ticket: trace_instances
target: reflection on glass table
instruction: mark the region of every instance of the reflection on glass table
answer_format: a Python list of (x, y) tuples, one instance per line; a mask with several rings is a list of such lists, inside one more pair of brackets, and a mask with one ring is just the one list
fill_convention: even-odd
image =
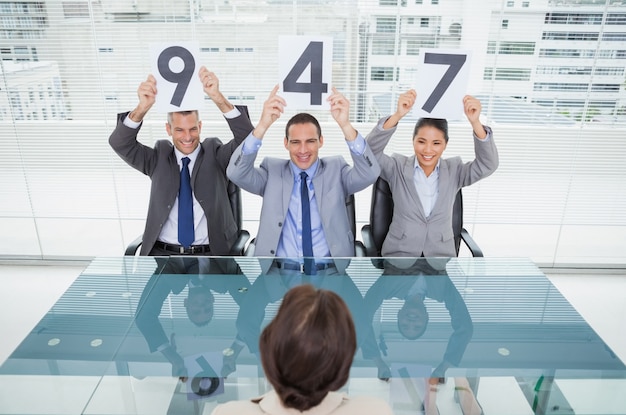
[(274, 316), (285, 293), (294, 285), (307, 284), (334, 291), (344, 299), (355, 319), (358, 346), (349, 381), (342, 389), (350, 395), (368, 394), (388, 399), (395, 413), (456, 414), (572, 414), (626, 413), (626, 367), (532, 262), (522, 258), (385, 258), (382, 262), (367, 258), (341, 259), (345, 273), (332, 266), (320, 266), (315, 275), (303, 275), (295, 260), (245, 257), (220, 258), (200, 257), (95, 258), (0, 368), (0, 414), (28, 413), (39, 414), (139, 414), (209, 413), (217, 403), (255, 397), (269, 390), (258, 356), (258, 335)]

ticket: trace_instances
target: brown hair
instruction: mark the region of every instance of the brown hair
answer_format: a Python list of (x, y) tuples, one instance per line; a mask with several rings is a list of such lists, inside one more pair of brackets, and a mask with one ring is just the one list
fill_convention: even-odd
[(287, 123), (285, 129), (285, 138), (289, 140), (289, 129), (292, 125), (297, 124), (309, 124), (307, 123), (313, 124), (316, 128), (318, 136), (318, 140), (321, 136), (321, 127), (317, 119), (313, 115), (306, 113), (298, 113), (291, 118)]
[(330, 391), (336, 391), (347, 382), (356, 347), (356, 332), (350, 311), (343, 300), (334, 292), (322, 289), (317, 290), (311, 285), (301, 285), (293, 288), (286, 294), (275, 318), (263, 331), (260, 337), (259, 346), (262, 364), (267, 378), (279, 396), (284, 406), (302, 411), (309, 409), (319, 404)]

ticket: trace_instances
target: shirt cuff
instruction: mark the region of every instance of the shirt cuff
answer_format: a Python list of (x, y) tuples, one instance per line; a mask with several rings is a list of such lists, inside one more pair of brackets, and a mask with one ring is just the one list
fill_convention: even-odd
[(357, 132), (357, 138), (351, 141), (346, 140), (346, 141), (351, 152), (357, 155), (361, 155), (363, 154), (365, 150), (366, 142), (364, 138), (361, 134)]
[(259, 138), (254, 137), (252, 131), (246, 138), (243, 143), (242, 152), (244, 154), (250, 154), (258, 152), (262, 144), (262, 140), (258, 139)]
[(223, 116), (227, 119), (232, 119), (236, 118), (241, 115), (241, 113), (237, 107), (234, 107), (233, 109), (225, 113), (223, 113)]
[(490, 127), (486, 126), (483, 125), (483, 129), (484, 129), (487, 135), (486, 136), (484, 139), (479, 138), (474, 132), (473, 134), (475, 139), (476, 139), (482, 142), (485, 142), (490, 140), (492, 136), (492, 130)]
[(141, 121), (139, 122), (134, 121), (129, 117), (130, 113), (126, 115), (123, 120), (123, 124), (127, 127), (134, 129), (137, 129), (141, 125)]

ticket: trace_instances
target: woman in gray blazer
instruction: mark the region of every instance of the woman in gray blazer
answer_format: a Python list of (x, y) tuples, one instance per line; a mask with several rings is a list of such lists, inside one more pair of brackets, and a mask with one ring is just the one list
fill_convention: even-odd
[(415, 101), (416, 91), (410, 90), (400, 96), (395, 114), (382, 119), (366, 139), (381, 166), (381, 177), (389, 183), (394, 203), (393, 218), (381, 250), (382, 256), (397, 257), (455, 257), (456, 253), (452, 223), (454, 199), (460, 189), (492, 174), (498, 166), (499, 160), (491, 128), (480, 123), (481, 104), (479, 100), (468, 95), (463, 98), (464, 112), (473, 129), (475, 159), (464, 164), (460, 157), (442, 158), (448, 139), (448, 125), (446, 119), (422, 118), (418, 120), (413, 133), (414, 156), (406, 156), (395, 154), (391, 156), (384, 154), (384, 150), (396, 129), (398, 121), (409, 113)]
[(349, 398), (345, 393), (335, 392), (347, 382), (356, 348), (356, 332), (350, 311), (340, 296), (330, 290), (316, 289), (309, 284), (294, 287), (286, 294), (274, 319), (262, 332), (259, 342), (261, 360), (266, 377), (274, 389), (262, 396), (245, 401), (235, 401), (219, 405), (213, 410), (213, 415), (282, 414), (341, 415), (364, 414), (391, 415), (392, 411), (388, 404), (380, 399), (366, 396)]

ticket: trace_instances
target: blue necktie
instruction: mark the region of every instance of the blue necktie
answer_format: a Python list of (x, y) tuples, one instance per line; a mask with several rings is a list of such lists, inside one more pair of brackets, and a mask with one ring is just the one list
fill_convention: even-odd
[(190, 180), (189, 164), (190, 160), (187, 156), (181, 159), (183, 166), (180, 175), (179, 203), (178, 210), (178, 239), (181, 245), (185, 247), (191, 246), (195, 238), (194, 231), (193, 208), (193, 203), (192, 192)]
[(306, 275), (314, 275), (316, 271), (313, 266), (314, 262), (313, 257), (313, 248), (311, 226), (310, 206), (307, 179), (308, 176), (306, 172), (300, 172), (301, 182), (301, 195), (302, 217), (302, 245), (304, 260), (304, 271)]

